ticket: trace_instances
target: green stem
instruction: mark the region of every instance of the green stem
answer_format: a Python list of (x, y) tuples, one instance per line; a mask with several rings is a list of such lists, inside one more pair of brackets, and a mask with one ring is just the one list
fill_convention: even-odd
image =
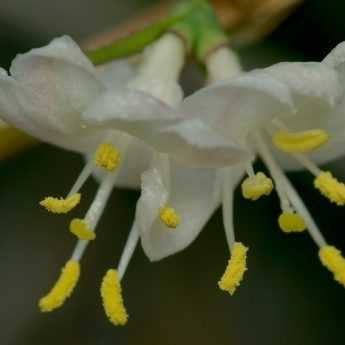
[(228, 38), (221, 25), (219, 22), (217, 17), (212, 6), (205, 2), (203, 7), (203, 11), (199, 11), (199, 28), (198, 37), (196, 42), (195, 51), (197, 58), (202, 62), (204, 62), (208, 55), (219, 47), (228, 43)]
[(208, 55), (220, 46), (227, 43), (227, 37), (220, 25), (212, 7), (207, 0), (186, 0), (175, 6), (170, 16), (163, 20), (155, 23), (141, 31), (127, 37), (118, 40), (108, 45), (95, 50), (86, 52), (86, 54), (95, 65), (106, 63), (115, 59), (127, 57), (140, 52), (148, 45), (159, 38), (162, 34), (169, 30), (173, 31), (183, 38), (188, 48), (194, 51), (199, 61), (204, 62)]
[(140, 52), (148, 45), (159, 38), (162, 34), (172, 27), (177, 23), (181, 22), (192, 13), (196, 10), (200, 3), (205, 0), (190, 0), (178, 4), (174, 9), (171, 16), (161, 21), (154, 23), (141, 31), (133, 34), (133, 35), (120, 39), (108, 45), (95, 50), (84, 52), (95, 65), (99, 65), (120, 58), (127, 57)]

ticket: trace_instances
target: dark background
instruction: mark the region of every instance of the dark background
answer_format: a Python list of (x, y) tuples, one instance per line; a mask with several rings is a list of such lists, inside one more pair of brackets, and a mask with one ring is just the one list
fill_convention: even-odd
[[(88, 250), (82, 263), (82, 275), (75, 293), (63, 308), (52, 314), (40, 314), (37, 307), (38, 298), (47, 291), (56, 278), (61, 266), (70, 254), (75, 242), (67, 231), (69, 217), (49, 215), (38, 206), (38, 201), (47, 194), (58, 195), (67, 192), (84, 164), (80, 156), (46, 145), (42, 145), (0, 165), (0, 273), (1, 278), (0, 345), (13, 345), (68, 344), (75, 345), (121, 344), (128, 345), (224, 344), (259, 345), (340, 345), (345, 343), (344, 323), (345, 291), (320, 264), (317, 255), (317, 248), (306, 234), (286, 236), (277, 227), (278, 199), (274, 194), (257, 203), (245, 202), (237, 192), (235, 209), (237, 238), (250, 246), (247, 272), (243, 284), (233, 297), (221, 292), (216, 284), (226, 265), (228, 254), (219, 210), (210, 221), (196, 242), (186, 251), (158, 263), (150, 264), (139, 248), (136, 253), (123, 282), (124, 295), (131, 320), (125, 328), (115, 328), (105, 318), (99, 296), (99, 283), (106, 269), (115, 265), (120, 255), (133, 216), (138, 193), (120, 190), (114, 192), (98, 228), (97, 240)], [(89, 2), (84, 0), (55, 1), (33, 0), (0, 0), (0, 65), (7, 67), (15, 54), (46, 43), (55, 36), (67, 33), (79, 39), (129, 17), (149, 5), (151, 1), (137, 0), (123, 1), (105, 0)], [(344, 1), (308, 0), (272, 35), (262, 43), (238, 51), (246, 68), (264, 66), (283, 60), (319, 60), (337, 43), (345, 39)], [(344, 209), (333, 206), (313, 189), (311, 176), (306, 173), (295, 173), (289, 175), (330, 243), (345, 251)], [(340, 178), (345, 179), (345, 159), (326, 166)], [(185, 80), (185, 87), (190, 90), (197, 87), (200, 77), (194, 69)], [(86, 202), (91, 200), (98, 185), (91, 179), (83, 191)], [(77, 212), (80, 216), (86, 211), (82, 206)]]

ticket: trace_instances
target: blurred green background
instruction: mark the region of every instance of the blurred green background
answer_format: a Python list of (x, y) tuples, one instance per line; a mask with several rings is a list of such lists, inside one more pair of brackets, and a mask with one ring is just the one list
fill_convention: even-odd
[[(217, 282), (225, 267), (228, 255), (220, 213), (216, 213), (195, 243), (186, 251), (158, 263), (150, 264), (139, 247), (123, 282), (124, 297), (131, 319), (126, 328), (114, 328), (104, 316), (99, 295), (99, 284), (106, 269), (117, 263), (133, 218), (138, 192), (115, 190), (98, 228), (97, 241), (89, 247), (82, 264), (82, 276), (73, 296), (62, 309), (48, 315), (39, 313), (36, 302), (52, 285), (75, 243), (67, 230), (69, 217), (50, 215), (38, 206), (38, 201), (48, 194), (61, 195), (68, 191), (83, 166), (83, 157), (46, 145), (42, 145), (0, 165), (0, 226), (2, 237), (0, 244), (1, 301), (0, 322), (0, 345), (80, 345), (122, 344), (127, 345), (225, 344), (258, 345), (340, 345), (345, 343), (344, 324), (345, 291), (319, 263), (317, 249), (306, 234), (286, 236), (277, 227), (278, 201), (274, 194), (256, 203), (245, 201), (236, 193), (235, 216), (237, 238), (249, 246), (248, 271), (238, 292), (232, 298), (218, 289)], [(147, 0), (130, 0), (126, 1), (104, 0), (95, 1), (75, 0), (48, 1), (40, 0), (0, 0), (0, 65), (7, 67), (15, 54), (46, 43), (55, 36), (69, 34), (79, 41), (95, 32), (119, 23), (152, 3)], [(279, 30), (261, 43), (249, 48), (242, 48), (239, 53), (246, 68), (265, 66), (277, 61), (319, 59), (334, 45), (345, 38), (345, 28), (342, 18), (344, 6), (342, 1), (320, 1), (307, 2), (283, 24)], [(345, 251), (343, 222), (344, 210), (331, 205), (313, 189), (311, 176), (306, 173), (295, 173), (289, 175), (329, 242)], [(187, 70), (182, 82), (189, 92), (201, 85), (201, 77), (194, 68)], [(85, 201), (76, 213), (83, 215), (96, 190), (97, 184), (91, 179), (83, 191)], [(339, 177), (345, 180), (345, 159), (326, 166)]]

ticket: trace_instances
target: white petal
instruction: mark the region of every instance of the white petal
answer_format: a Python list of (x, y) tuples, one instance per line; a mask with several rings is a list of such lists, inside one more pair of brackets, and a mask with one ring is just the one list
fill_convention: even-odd
[(338, 72), (338, 74), (343, 86), (344, 85), (345, 79), (345, 42), (341, 42), (324, 58), (323, 63), (334, 69)]
[(135, 75), (136, 71), (133, 65), (127, 60), (116, 60), (110, 63), (97, 67), (97, 76), (107, 88), (122, 87), (128, 83)]
[(150, 129), (150, 128), (176, 122), (177, 113), (174, 109), (158, 99), (144, 92), (125, 87), (123, 88), (117, 88), (109, 89), (98, 97), (82, 115), (84, 122), (89, 125), (122, 130), (135, 133)]
[(163, 128), (158, 132), (153, 133), (147, 137), (147, 141), (159, 151), (169, 153), (174, 157), (176, 161), (186, 166), (203, 168), (220, 167), (229, 166), (252, 159), (250, 152), (241, 147), (212, 128), (205, 122), (199, 119), (191, 118)]
[(333, 105), (341, 95), (341, 88), (337, 74), (334, 69), (322, 63), (312, 62), (283, 62), (271, 66), (258, 71), (258, 73), (264, 73), (287, 85), (296, 99), (296, 107), (301, 107), (300, 103), (313, 102), (319, 102)]
[(33, 49), (26, 53), (17, 55), (12, 64), (10, 71), (12, 75), (16, 75), (16, 79), (21, 79), (26, 78), (26, 73), (30, 73), (32, 58), (37, 57), (49, 59), (52, 63), (55, 61), (59, 61), (62, 63), (78, 66), (87, 72), (93, 74), (95, 70), (93, 65), (91, 62), (81, 50), (75, 41), (70, 36), (62, 36), (54, 39), (47, 45), (43, 47)]
[[(316, 163), (321, 164), (340, 157), (343, 155), (344, 135), (344, 125), (345, 123), (343, 113), (340, 109), (345, 107), (340, 104), (334, 107), (335, 103), (339, 103), (341, 94), (341, 89), (339, 81), (335, 71), (324, 63), (281, 63), (263, 70), (279, 80), (288, 84), (293, 93), (295, 98), (296, 110), (295, 116), (290, 117), (285, 119), (285, 123), (291, 131), (301, 131), (313, 128), (319, 128), (325, 130), (330, 136), (330, 141), (319, 149), (309, 155)], [(292, 157), (273, 148), (273, 150), (281, 166), (286, 170), (298, 170), (304, 168)]]
[[(182, 250), (188, 246), (198, 235), (220, 203), (220, 187), (218, 177), (218, 173), (216, 169), (189, 169), (172, 166), (171, 173), (171, 184), (169, 190), (164, 184), (161, 173), (156, 166), (143, 174), (142, 181), (142, 193), (137, 205), (136, 218), (136, 222), (141, 235), (142, 245), (145, 252), (149, 259), (153, 261), (158, 260)], [(168, 229), (161, 221), (158, 216), (160, 208), (167, 204), (175, 208), (181, 217), (181, 224), (174, 230)]]
[(158, 151), (171, 154), (180, 162), (193, 166), (212, 167), (230, 165), (248, 159), (248, 153), (225, 138), (199, 119), (188, 119), (179, 112), (161, 101), (142, 92), (130, 89), (118, 89), (108, 91), (99, 97), (82, 115), (85, 123), (94, 128), (111, 128), (124, 131), (142, 140), (153, 147)]
[(83, 151), (88, 148), (95, 134), (82, 129), (82, 125), (80, 121), (80, 114), (86, 106), (105, 88), (92, 72), (92, 67), (75, 43), (68, 38), (56, 39), (46, 47), (35, 49), (28, 53), (18, 56), (14, 61), (11, 68), (13, 74), (12, 78), (2, 71), (0, 75), (0, 115), (2, 119), (44, 141), (70, 149)]
[(158, 99), (168, 105), (173, 107), (177, 107), (182, 101), (183, 97), (183, 91), (180, 85), (176, 81), (168, 80), (157, 79), (150, 77), (149, 81), (147, 76), (140, 76), (140, 75), (128, 83), (128, 87), (145, 93)]
[(291, 94), (287, 86), (267, 75), (252, 72), (254, 73), (247, 73), (227, 81), (217, 83), (205, 88), (186, 98), (182, 103), (181, 110), (189, 116), (199, 117), (210, 124), (225, 136), (244, 144), (243, 141), (251, 130), (255, 130), (266, 125), (268, 121), (274, 117), (291, 115), (294, 110)]

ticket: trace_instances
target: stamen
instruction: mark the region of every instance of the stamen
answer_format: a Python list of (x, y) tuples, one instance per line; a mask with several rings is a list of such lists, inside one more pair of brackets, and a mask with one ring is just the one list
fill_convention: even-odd
[(324, 144), (329, 140), (328, 134), (324, 130), (318, 129), (309, 130), (300, 132), (292, 132), (285, 130), (280, 130), (275, 133), (272, 137), (272, 141), (275, 146), (280, 150), (287, 153), (303, 153), (310, 152), (317, 149)]
[(97, 237), (95, 233), (90, 227), (86, 221), (82, 219), (81, 219), (76, 218), (71, 221), (70, 226), (70, 231), (80, 239), (83, 240), (93, 240)]
[(80, 203), (81, 195), (77, 193), (65, 198), (61, 198), (47, 197), (43, 200), (40, 203), (41, 206), (45, 207), (48, 211), (53, 213), (60, 214), (67, 213), (73, 209)]
[(181, 222), (181, 218), (174, 208), (167, 206), (160, 208), (160, 218), (163, 223), (170, 229), (176, 229), (177, 227)]
[(121, 155), (118, 149), (116, 149), (112, 144), (106, 143), (102, 143), (104, 144), (101, 144), (96, 152), (95, 157), (95, 161), (96, 165), (106, 170), (111, 171), (115, 170), (119, 165), (121, 160)]
[[(96, 195), (91, 205), (84, 218), (84, 222), (88, 225), (90, 231), (95, 231), (99, 220), (103, 212), (112, 191), (117, 177), (118, 171), (114, 173), (108, 173), (104, 178), (99, 187)], [(88, 240), (79, 240), (73, 252), (72, 256), (72, 260), (79, 261), (84, 253), (89, 242)]]
[(80, 267), (79, 262), (71, 260), (68, 261), (63, 269), (61, 274), (55, 285), (47, 295), (40, 299), (39, 306), (42, 312), (49, 312), (53, 310), (62, 306), (67, 298), (71, 295), (78, 281), (80, 274)]
[(268, 195), (272, 192), (273, 188), (273, 183), (271, 179), (266, 176), (263, 172), (258, 172), (256, 175), (247, 177), (243, 182), (241, 186), (242, 188), (242, 194), (244, 198), (249, 199), (254, 201), (258, 199), (262, 196), (264, 195)]
[(298, 214), (291, 212), (283, 212), (280, 216), (278, 220), (279, 225), (282, 230), (286, 233), (297, 232), (303, 232), (306, 228), (306, 226), (303, 218)]
[(134, 223), (129, 235), (123, 252), (120, 259), (118, 270), (109, 269), (103, 279), (101, 286), (101, 295), (105, 312), (110, 321), (115, 325), (123, 325), (127, 323), (128, 317), (123, 301), (120, 282), (123, 277), (132, 256), (139, 240), (139, 233)]
[(128, 320), (128, 315), (123, 302), (122, 291), (119, 278), (117, 271), (113, 269), (109, 269), (103, 279), (101, 286), (101, 295), (105, 312), (110, 321), (116, 326), (119, 325), (125, 325)]
[(321, 172), (314, 181), (314, 186), (326, 197), (332, 202), (340, 206), (345, 205), (345, 184), (340, 182), (335, 178), (334, 178), (330, 172)]
[[(310, 235), (316, 244), (321, 247), (327, 244), (325, 240), (313, 219), (300, 197), (277, 163), (274, 158), (262, 137), (260, 132), (255, 133), (255, 138), (258, 150), (263, 160), (268, 167), (271, 173), (274, 178), (277, 185), (279, 185), (279, 189), (284, 192), (287, 196), (289, 201), (297, 211), (298, 213), (303, 219), (306, 225), (308, 231)], [(288, 208), (285, 212), (291, 212)]]
[(246, 261), (248, 248), (243, 245), (243, 244), (239, 242), (235, 242), (232, 248), (232, 252), (231, 257), (228, 263), (226, 270), (221, 279), (218, 283), (220, 289), (229, 292), (232, 296), (236, 289), (240, 284), (243, 278), (244, 274), (247, 269), (246, 265)]
[(334, 178), (330, 172), (325, 172), (320, 170), (315, 163), (306, 156), (300, 153), (296, 153), (291, 155), (296, 159), (307, 169), (316, 177), (314, 181), (314, 186), (326, 197), (332, 202), (340, 206), (345, 205), (345, 184), (340, 182), (335, 178)]
[(81, 194), (77, 192), (79, 191), (87, 179), (91, 174), (94, 167), (94, 163), (93, 160), (89, 160), (87, 164), (84, 167), (73, 186), (68, 194), (66, 198), (62, 198), (48, 197), (41, 201), (40, 205), (44, 207), (49, 211), (53, 213), (61, 214), (63, 213), (67, 213), (76, 207), (80, 202)]
[(345, 260), (340, 251), (336, 248), (332, 246), (326, 245), (321, 248), (319, 252), (319, 256), (322, 263), (322, 264), (334, 274), (334, 279), (338, 282), (345, 287)]

